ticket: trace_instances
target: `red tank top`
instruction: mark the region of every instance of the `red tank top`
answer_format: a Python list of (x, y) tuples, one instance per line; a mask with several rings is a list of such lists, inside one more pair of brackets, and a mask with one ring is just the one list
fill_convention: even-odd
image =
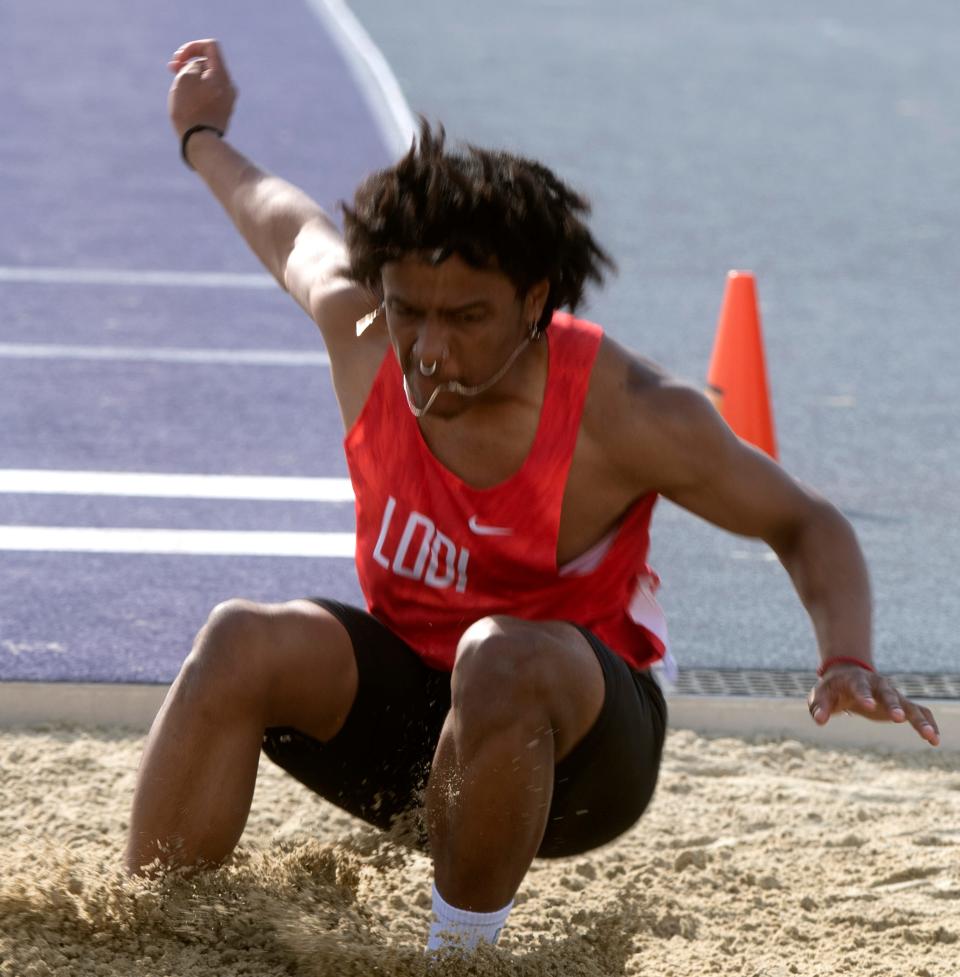
[(646, 564), (650, 519), (657, 495), (642, 496), (630, 509), (614, 532), (574, 562), (558, 568), (556, 555), (562, 502), (592, 368), (602, 335), (600, 326), (556, 312), (545, 336), (549, 345), (547, 384), (534, 444), (519, 471), (493, 488), (474, 489), (441, 464), (428, 447), (406, 401), (400, 368), (392, 349), (387, 352), (362, 411), (345, 438), (345, 450), (356, 499), (356, 566), (370, 613), (408, 643), (431, 667), (452, 670), (457, 642), (468, 625), (487, 615), (504, 614), (531, 620), (568, 620), (591, 630), (635, 668), (647, 667), (666, 652), (666, 626), (654, 596), (660, 580)]

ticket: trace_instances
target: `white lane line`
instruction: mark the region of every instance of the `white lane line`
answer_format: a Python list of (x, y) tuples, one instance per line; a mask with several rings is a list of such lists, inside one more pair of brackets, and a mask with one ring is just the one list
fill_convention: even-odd
[(325, 25), (331, 38), (342, 52), (372, 114), (388, 151), (398, 158), (408, 151), (417, 131), (416, 123), (398, 82), (385, 57), (343, 0), (307, 0), (308, 5)]
[(350, 481), (346, 478), (255, 476), (48, 470), (17, 470), (0, 470), (0, 493), (15, 494), (98, 495), (133, 497), (329, 502), (352, 502), (354, 497)]
[(170, 363), (300, 367), (315, 367), (330, 366), (329, 356), (325, 353), (284, 350), (235, 350), (151, 347), (85, 346), (42, 344), (1, 343), (0, 358), (29, 359), (64, 359), (159, 362)]
[(0, 551), (116, 553), (136, 554), (216, 555), (273, 557), (350, 558), (354, 557), (355, 539), (354, 533), (182, 530), (114, 528), (15, 526), (0, 525)]
[(251, 289), (265, 289), (279, 287), (273, 277), (267, 274), (149, 270), (97, 269), (73, 268), (0, 266), (0, 283), (62, 284), (136, 286), (199, 287)]

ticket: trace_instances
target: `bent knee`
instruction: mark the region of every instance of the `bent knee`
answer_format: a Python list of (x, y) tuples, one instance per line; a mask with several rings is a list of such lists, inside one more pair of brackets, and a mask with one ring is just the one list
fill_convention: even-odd
[(453, 703), (463, 705), (467, 698), (483, 703), (488, 710), (495, 702), (535, 697), (541, 689), (544, 664), (543, 647), (544, 639), (535, 626), (520, 619), (497, 615), (479, 619), (464, 632), (458, 644), (452, 678)]
[(210, 612), (202, 630), (208, 630), (234, 632), (250, 626), (254, 622), (263, 617), (268, 606), (245, 598), (234, 597), (218, 603)]
[(214, 607), (182, 669), (179, 682), (184, 694), (191, 696), (200, 708), (218, 713), (258, 715), (266, 726), (294, 726), (322, 741), (329, 738), (340, 728), (355, 698), (358, 675), (351, 637), (339, 620), (327, 609), (305, 598), (272, 605), (233, 598)]
[(250, 647), (263, 638), (268, 614), (268, 606), (242, 598), (232, 598), (218, 604), (213, 608), (198, 635), (191, 653), (209, 657), (214, 656), (224, 649), (233, 650)]
[(226, 692), (233, 685), (247, 686), (258, 679), (257, 671), (262, 667), (263, 651), (266, 647), (269, 617), (268, 606), (240, 598), (233, 598), (215, 605), (197, 636), (192, 649), (182, 665), (181, 674), (194, 686), (209, 686)]

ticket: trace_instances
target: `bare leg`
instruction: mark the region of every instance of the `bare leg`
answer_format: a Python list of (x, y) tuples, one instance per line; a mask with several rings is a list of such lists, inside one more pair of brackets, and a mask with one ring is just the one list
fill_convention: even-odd
[(451, 905), (477, 912), (490, 912), (505, 906), (513, 897), (532, 862), (544, 834), (553, 784), (554, 746), (548, 723), (541, 723), (537, 730), (527, 724), (507, 726), (479, 740), (460, 731), (456, 710), (451, 710), (440, 738), (428, 790), (428, 814), (437, 888)]
[(283, 605), (261, 605), (232, 600), (217, 608), (202, 631), (152, 726), (139, 769), (125, 859), (127, 871), (137, 875), (158, 857), (164, 867), (218, 864), (231, 854), (244, 829), (252, 801), (264, 728), (275, 725), (292, 725), (319, 739), (330, 739), (341, 726), (355, 697), (357, 676), (352, 646), (345, 630), (328, 612), (310, 602), (296, 601)]
[(554, 765), (586, 734), (602, 707), (604, 692), (602, 671), (591, 648), (580, 633), (568, 625), (535, 625), (498, 618), (496, 628), (472, 626), (461, 643), (453, 678), (453, 702), (436, 751), (427, 794), (428, 822), (437, 889), (449, 904), (474, 912), (493, 912), (512, 900), (543, 839), (552, 794)]
[(255, 716), (217, 717), (192, 699), (190, 684), (181, 672), (152, 726), (138, 773), (125, 861), (128, 872), (138, 873), (157, 857), (167, 867), (221, 862), (231, 853), (245, 826), (253, 795), (263, 731)]

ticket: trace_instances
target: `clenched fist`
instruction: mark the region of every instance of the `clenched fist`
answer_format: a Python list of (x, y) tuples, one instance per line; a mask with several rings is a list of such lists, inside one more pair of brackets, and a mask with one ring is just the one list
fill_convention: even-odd
[(191, 41), (181, 46), (173, 55), (168, 66), (175, 75), (168, 97), (168, 108), (171, 121), (179, 138), (194, 125), (209, 125), (225, 132), (237, 97), (237, 90), (230, 77), (216, 41), (212, 39)]

